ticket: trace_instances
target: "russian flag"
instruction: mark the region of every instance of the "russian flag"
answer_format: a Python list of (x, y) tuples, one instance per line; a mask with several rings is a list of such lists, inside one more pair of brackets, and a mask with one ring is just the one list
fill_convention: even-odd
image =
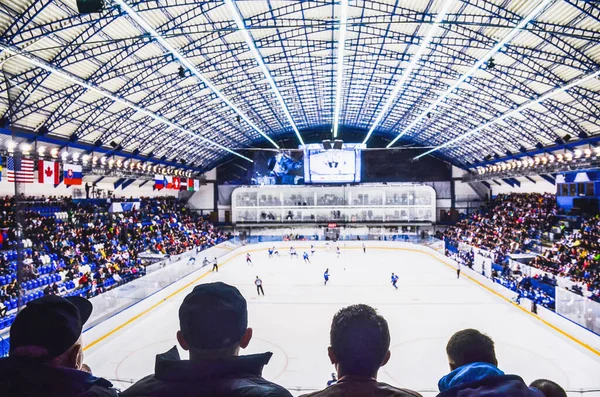
[(56, 185), (60, 184), (60, 178), (59, 163), (54, 161), (50, 161), (38, 160), (38, 182), (41, 184), (52, 184)]
[(63, 178), (65, 185), (82, 185), (82, 178), (83, 178), (81, 165), (69, 164), (65, 163), (63, 166)]
[(164, 176), (162, 175), (156, 174), (155, 177), (155, 185), (154, 185), (156, 189), (160, 190), (166, 187), (166, 181)]

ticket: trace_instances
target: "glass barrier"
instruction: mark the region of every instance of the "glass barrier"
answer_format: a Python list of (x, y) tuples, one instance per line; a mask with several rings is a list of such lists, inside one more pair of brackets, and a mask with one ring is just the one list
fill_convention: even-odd
[[(146, 267), (146, 275), (91, 298), (94, 308), (92, 315), (85, 326), (86, 330), (106, 319), (146, 298), (156, 292), (204, 267), (204, 258), (208, 259), (210, 266), (215, 258), (219, 258), (229, 253), (233, 249), (240, 245), (238, 241), (228, 241), (202, 251), (192, 250), (180, 255), (174, 256)], [(89, 291), (81, 290), (78, 294), (85, 297)]]
[(600, 303), (570, 291), (563, 288), (556, 288), (556, 313), (570, 320), (595, 333), (600, 335)]

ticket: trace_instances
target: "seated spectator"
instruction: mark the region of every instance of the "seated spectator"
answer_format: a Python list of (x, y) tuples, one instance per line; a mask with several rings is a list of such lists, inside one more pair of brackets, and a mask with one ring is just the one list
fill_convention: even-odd
[(491, 338), (473, 329), (465, 329), (454, 334), (450, 339), (447, 345), (446, 350), (451, 371), (448, 375), (442, 377), (438, 383), (439, 392), (438, 397), (466, 396), (475, 396), (498, 397), (502, 396), (521, 397), (544, 397), (538, 389), (528, 387), (521, 378), (515, 375), (506, 375), (499, 369), (495, 353), (494, 343)]
[(342, 397), (364, 396), (375, 397), (379, 396), (392, 397), (421, 396), (416, 392), (404, 389), (400, 389), (377, 381), (377, 374), (380, 368), (389, 361), (391, 354), (389, 350), (390, 342), (390, 335), (387, 321), (381, 316), (372, 307), (360, 304), (347, 307), (341, 310), (334, 316), (331, 327), (328, 354), (331, 362), (335, 367), (338, 375), (337, 382), (320, 391), (303, 396), (306, 397), (323, 397), (338, 396)]
[(181, 347), (189, 352), (190, 360), (181, 360), (176, 347), (156, 357), (155, 374), (147, 376), (122, 393), (122, 397), (146, 396), (161, 397), (175, 397), (254, 396), (291, 397), (290, 393), (282, 387), (266, 380), (261, 375), (262, 369), (270, 360), (272, 353), (239, 356), (240, 349), (246, 349), (252, 338), (252, 329), (248, 327), (247, 302), (236, 288), (222, 282), (198, 285), (184, 300), (179, 310), (180, 329), (177, 333), (177, 339)]
[(538, 379), (531, 383), (530, 386), (531, 388), (535, 388), (539, 390), (543, 393), (545, 397), (567, 397), (566, 391), (562, 387), (556, 383), (552, 381), (544, 379)]
[(46, 296), (29, 303), (17, 316), (10, 330), (10, 348), (9, 357), (0, 359), (0, 390), (3, 397), (99, 397), (118, 396), (117, 392), (109, 381), (93, 376), (83, 361), (83, 354), (81, 336), (83, 325), (91, 315), (92, 303), (80, 297), (63, 298), (55, 296)]

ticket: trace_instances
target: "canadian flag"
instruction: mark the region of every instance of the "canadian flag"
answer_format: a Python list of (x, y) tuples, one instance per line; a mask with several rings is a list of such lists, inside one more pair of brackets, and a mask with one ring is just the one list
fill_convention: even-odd
[(42, 184), (48, 184), (59, 185), (60, 181), (59, 163), (57, 162), (40, 160), (38, 162), (38, 182)]

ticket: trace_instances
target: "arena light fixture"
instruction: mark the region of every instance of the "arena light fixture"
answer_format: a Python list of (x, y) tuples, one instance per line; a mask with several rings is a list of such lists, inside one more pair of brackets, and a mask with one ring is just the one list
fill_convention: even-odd
[(163, 117), (132, 102), (124, 98), (120, 97), (101, 87), (92, 84), (73, 74), (62, 69), (58, 69), (46, 61), (38, 57), (15, 46), (6, 44), (0, 42), (0, 48), (11, 54), (18, 56), (24, 59), (29, 63), (44, 70), (100, 95), (145, 115), (176, 130), (180, 133), (202, 141), (248, 161), (253, 163), (253, 160), (243, 155), (220, 144), (184, 128)]
[(50, 152), (52, 158), (58, 158), (59, 153), (59, 149), (57, 148), (52, 148)]
[(585, 83), (600, 76), (600, 69), (596, 70), (596, 71), (574, 80), (560, 87), (548, 91), (542, 95), (530, 100), (515, 108), (491, 120), (480, 126), (429, 150), (415, 157), (417, 160), (425, 156), (463, 140), (468, 137), (479, 133), (497, 123), (501, 122), (510, 117), (515, 116), (523, 111), (535, 106), (543, 102), (569, 90), (570, 89)]
[(337, 61), (336, 87), (335, 92), (335, 105), (334, 109), (333, 132), (334, 139), (338, 136), (339, 123), (341, 110), (343, 99), (343, 88), (344, 66), (344, 57), (346, 40), (348, 16), (349, 0), (340, 0), (340, 14), (338, 38)]
[(46, 147), (47, 146), (40, 146), (37, 148), (38, 156), (43, 157), (45, 155)]
[(548, 156), (548, 161), (549, 163), (553, 163), (555, 159), (555, 156), (551, 154), (551, 155)]
[(103, 156), (103, 157), (100, 158), (100, 161), (101, 165), (105, 165), (107, 162), (107, 158)]
[(82, 157), (82, 162), (83, 164), (87, 164), (89, 162), (90, 156), (86, 154), (85, 153)]
[(129, 162), (126, 160), (122, 162), (122, 167), (126, 169), (129, 168)]
[(592, 150), (588, 148), (586, 148), (583, 152), (586, 158), (589, 158), (592, 154)]
[(253, 55), (271, 87), (273, 92), (280, 103), (281, 107), (297, 137), (301, 145), (305, 144), (295, 122), (272, 76), (270, 71), (265, 64), (262, 56), (259, 52), (254, 40), (247, 28), (240, 12), (234, 0), (224, 0), (226, 5), (228, 6), (239, 31), (243, 36), (250, 51)]
[(118, 168), (122, 168), (123, 164), (122, 160), (118, 159), (115, 163), (116, 167)]
[[(492, 57), (503, 48), (519, 34), (523, 31), (528, 23), (536, 17), (551, 3), (556, 0), (544, 0), (536, 7), (513, 28), (509, 33), (481, 58), (465, 73), (458, 79), (440, 96), (426, 109), (422, 112), (405, 128), (387, 146), (388, 148), (395, 144), (401, 137), (407, 133), (421, 121), (429, 112), (433, 111), (450, 95), (464, 83), (480, 70), (481, 67)], [(419, 158), (427, 154), (422, 154)]]
[(576, 158), (580, 158), (582, 156), (583, 152), (582, 150), (578, 149), (577, 148), (574, 152), (574, 157)]
[(21, 143), (19, 147), (21, 152), (25, 155), (29, 155), (31, 151), (31, 147), (32, 148), (30, 144), (23, 142), (25, 143)]
[[(428, 34), (427, 34), (416, 53), (412, 56), (410, 61), (406, 68), (404, 69), (400, 78), (396, 84), (369, 130), (367, 135), (362, 143), (365, 145), (373, 133), (382, 121), (413, 72), (415, 68), (430, 44), (433, 38), (437, 33), (440, 25), (446, 17), (451, 7), (455, 4), (456, 0), (446, 0), (433, 23), (429, 28)], [(426, 115), (429, 119), (431, 116), (431, 110)]]
[(566, 152), (564, 156), (567, 161), (571, 161), (573, 158), (573, 154), (569, 152)]
[(8, 140), (6, 144), (8, 151), (12, 153), (13, 151), (14, 153), (16, 146), (17, 148), (17, 143), (11, 140)]
[[(224, 102), (232, 109), (248, 124), (275, 147), (280, 148), (275, 142), (253, 122), (235, 105), (231, 101), (206, 77), (197, 70), (196, 66), (192, 63), (160, 34), (133, 9), (123, 0), (113, 0), (124, 11), (141, 27), (147, 32), (170, 53), (176, 58), (181, 65), (187, 69), (220, 98)], [(227, 150), (239, 156), (241, 155), (229, 149)], [(221, 146), (215, 143), (214, 144)]]
[(62, 161), (67, 161), (69, 156), (69, 152), (68, 151), (64, 151), (61, 153), (61, 157)]
[(115, 163), (115, 160), (111, 158), (112, 159), (108, 160), (108, 164), (109, 168), (113, 168)]

